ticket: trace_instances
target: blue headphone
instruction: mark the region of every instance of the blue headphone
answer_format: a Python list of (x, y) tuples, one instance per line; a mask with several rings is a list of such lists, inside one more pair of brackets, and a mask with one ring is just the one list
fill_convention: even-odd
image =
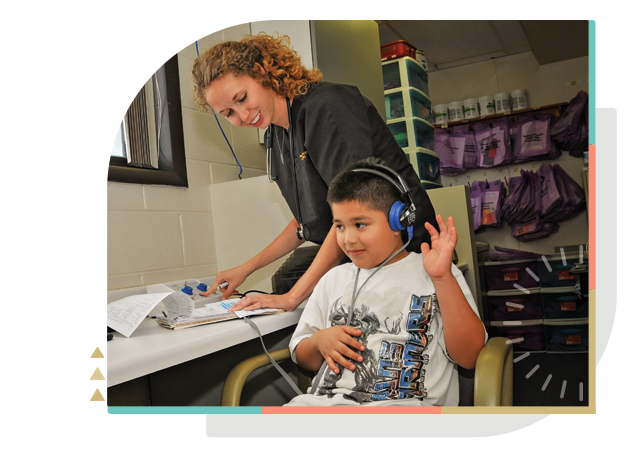
[[(372, 168), (359, 168), (351, 170), (354, 172), (365, 172), (379, 176), (390, 182), (400, 193), (403, 201), (396, 201), (391, 207), (388, 216), (388, 221), (390, 226), (393, 231), (401, 231), (407, 228), (409, 241), (413, 235), (413, 224), (415, 221), (415, 210), (416, 210), (410, 190), (407, 185), (397, 172), (390, 168), (384, 165), (374, 164)], [(398, 180), (397, 182), (392, 176)]]

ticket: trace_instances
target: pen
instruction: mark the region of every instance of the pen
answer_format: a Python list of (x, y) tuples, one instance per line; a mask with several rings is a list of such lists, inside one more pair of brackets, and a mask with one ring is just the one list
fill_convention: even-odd
[[(221, 289), (226, 287), (228, 286), (228, 282), (226, 281), (217, 286), (216, 290), (212, 293), (216, 294), (219, 294)], [(202, 292), (199, 294), (205, 297), (211, 295), (211, 292)]]
[(226, 287), (227, 287), (229, 283), (226, 281), (218, 285), (217, 290), (215, 292), (221, 291), (219, 290)]

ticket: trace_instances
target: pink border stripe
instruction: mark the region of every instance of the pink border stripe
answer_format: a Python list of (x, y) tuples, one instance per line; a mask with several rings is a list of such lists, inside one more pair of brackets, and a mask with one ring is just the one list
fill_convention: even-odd
[(404, 406), (382, 407), (356, 407), (350, 406), (322, 407), (282, 406), (280, 407), (262, 407), (262, 414), (441, 414), (441, 407), (410, 407)]

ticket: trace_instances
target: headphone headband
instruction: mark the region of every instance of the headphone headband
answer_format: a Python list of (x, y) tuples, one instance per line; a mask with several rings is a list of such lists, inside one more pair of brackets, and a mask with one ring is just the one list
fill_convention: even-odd
[[(368, 173), (382, 177), (391, 183), (399, 192), (404, 202), (397, 201), (391, 207), (389, 215), (389, 221), (391, 228), (395, 231), (399, 231), (411, 227), (415, 220), (415, 205), (410, 190), (405, 182), (396, 171), (384, 165), (378, 164), (373, 164), (371, 168), (358, 168), (351, 170), (354, 172), (361, 172)], [(391, 173), (398, 181), (393, 178), (383, 171)]]

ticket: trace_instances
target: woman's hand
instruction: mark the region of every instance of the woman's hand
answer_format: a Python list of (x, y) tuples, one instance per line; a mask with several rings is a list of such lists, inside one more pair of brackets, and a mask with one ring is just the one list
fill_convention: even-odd
[(245, 280), (251, 273), (244, 264), (221, 272), (217, 274), (213, 283), (207, 292), (214, 293), (221, 283), (228, 282), (227, 286), (221, 289), (222, 294), (222, 299), (227, 299), (233, 294), (237, 294), (236, 288), (244, 282)]
[(244, 297), (238, 300), (227, 312), (239, 311), (240, 310), (249, 311), (262, 308), (267, 308), (282, 309), (288, 311), (294, 311), (301, 302), (292, 297), (290, 292), (282, 295), (258, 294)]
[(423, 256), (423, 262), (425, 270), (432, 280), (437, 280), (452, 274), (451, 269), (453, 252), (456, 246), (458, 237), (453, 218), (448, 217), (448, 226), (440, 215), (437, 215), (436, 219), (440, 229), (439, 233), (429, 222), (425, 223), (425, 227), (431, 236), (431, 247), (426, 243), (421, 244), (421, 249)]

